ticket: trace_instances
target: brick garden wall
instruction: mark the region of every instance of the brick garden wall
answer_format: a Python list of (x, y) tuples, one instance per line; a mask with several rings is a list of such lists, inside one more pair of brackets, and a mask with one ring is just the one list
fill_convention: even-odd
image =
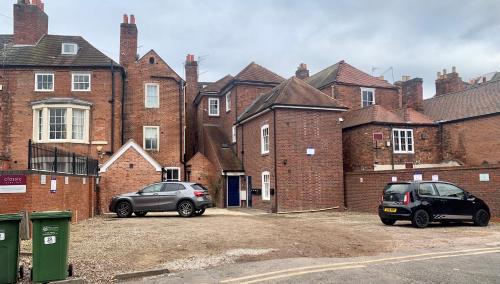
[[(500, 167), (485, 167), (481, 168), (473, 167), (460, 167), (458, 168), (440, 168), (428, 169), (387, 171), (373, 172), (355, 172), (345, 173), (345, 187), (347, 208), (354, 211), (358, 211), (376, 213), (384, 186), (391, 181), (392, 177), (396, 176), (399, 181), (404, 181), (413, 180), (414, 172), (423, 173), (423, 180), (431, 180), (433, 175), (438, 175), (440, 180), (454, 183), (484, 200), (489, 206), (493, 216), (500, 217)], [(479, 174), (489, 173), (490, 177), (490, 182), (479, 182)]]
[[(26, 193), (0, 193), (0, 214), (13, 213), (24, 211), (30, 212), (35, 211), (53, 211), (68, 210), (73, 212), (73, 222), (77, 222), (94, 216), (96, 195), (94, 191), (95, 187), (95, 178), (91, 177), (50, 174), (46, 174), (46, 184), (41, 184), (41, 174), (29, 171), (3, 171), (0, 175), (15, 174), (19, 174), (26, 175), (27, 180)], [(51, 177), (55, 177), (57, 181), (57, 189), (55, 193), (50, 192), (51, 186)], [(68, 184), (64, 184), (67, 178)]]

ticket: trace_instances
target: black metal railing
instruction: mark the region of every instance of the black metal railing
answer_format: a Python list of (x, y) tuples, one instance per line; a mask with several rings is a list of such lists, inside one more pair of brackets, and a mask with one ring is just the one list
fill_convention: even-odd
[(80, 155), (62, 150), (56, 147), (49, 147), (42, 145), (33, 143), (29, 139), (28, 152), (28, 169), (32, 170), (79, 175), (94, 176), (98, 176), (99, 167), (98, 160), (85, 156)]

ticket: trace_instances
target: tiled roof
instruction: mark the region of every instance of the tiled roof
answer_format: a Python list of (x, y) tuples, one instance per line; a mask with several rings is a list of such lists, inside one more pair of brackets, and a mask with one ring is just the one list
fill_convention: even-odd
[(240, 81), (265, 82), (263, 83), (280, 83), (285, 80), (284, 78), (254, 62), (252, 62), (247, 66), (234, 77), (235, 80)]
[(392, 111), (388, 110), (382, 106), (378, 105), (373, 105), (371, 106), (351, 111), (345, 113), (343, 117), (344, 121), (342, 125), (343, 129), (350, 128), (356, 126), (372, 123), (382, 123), (405, 124), (433, 124), (433, 121), (424, 115), (412, 109), (403, 109)]
[[(6, 66), (12, 65), (17, 66), (57, 66), (80, 67), (109, 67), (112, 61), (114, 65), (120, 65), (105, 55), (80, 36), (72, 36), (46, 35), (42, 37), (36, 45), (13, 45), (13, 35), (0, 35), (0, 58)], [(75, 43), (79, 46), (77, 55), (65, 55), (61, 54), (62, 43)]]
[(211, 162), (220, 167), (222, 171), (243, 172), (243, 166), (240, 160), (229, 146), (230, 145), (220, 128), (217, 126), (208, 125), (204, 125), (204, 131), (209, 143), (208, 147), (211, 147), (214, 152), (216, 156), (217, 161), (213, 161)]
[(226, 76), (222, 78), (215, 82), (207, 84), (200, 92), (205, 93), (218, 93), (226, 86), (230, 83), (233, 78), (234, 77), (230, 75), (226, 75)]
[(342, 60), (339, 62), (315, 74), (306, 79), (306, 82), (316, 88), (320, 89), (330, 84), (335, 83), (354, 85), (369, 87), (397, 88), (391, 84), (386, 81), (370, 75), (356, 68)]
[(459, 92), (451, 93), (433, 97), (424, 101), (424, 114), (436, 121), (450, 121), (468, 118), (496, 113), (500, 113), (500, 80), (496, 80), (480, 84)]
[(295, 77), (292, 77), (274, 88), (269, 92), (260, 96), (242, 113), (238, 119), (238, 121), (242, 121), (275, 105), (288, 106), (315, 107), (338, 109), (347, 109), (341, 103), (301, 80)]

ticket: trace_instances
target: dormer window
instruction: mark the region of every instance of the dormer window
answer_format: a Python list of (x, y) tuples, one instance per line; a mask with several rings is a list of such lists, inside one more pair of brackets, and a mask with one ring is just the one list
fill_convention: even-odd
[(78, 45), (74, 43), (63, 43), (62, 46), (62, 50), (61, 54), (66, 55), (76, 55), (78, 51)]

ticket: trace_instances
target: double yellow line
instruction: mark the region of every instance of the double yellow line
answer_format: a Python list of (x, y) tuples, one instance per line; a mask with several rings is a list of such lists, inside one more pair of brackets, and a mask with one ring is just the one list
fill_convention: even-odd
[(299, 267), (246, 276), (242, 277), (223, 280), (219, 283), (243, 283), (247, 284), (286, 278), (299, 276), (307, 274), (339, 270), (361, 268), (366, 267), (366, 264), (370, 264), (382, 262), (397, 263), (428, 260), (434, 259), (475, 255), (494, 253), (500, 253), (500, 247), (494, 247), (488, 248), (473, 249), (454, 251), (430, 253), (411, 255), (395, 257), (381, 258), (369, 260), (353, 262), (348, 262), (329, 264), (311, 266)]

